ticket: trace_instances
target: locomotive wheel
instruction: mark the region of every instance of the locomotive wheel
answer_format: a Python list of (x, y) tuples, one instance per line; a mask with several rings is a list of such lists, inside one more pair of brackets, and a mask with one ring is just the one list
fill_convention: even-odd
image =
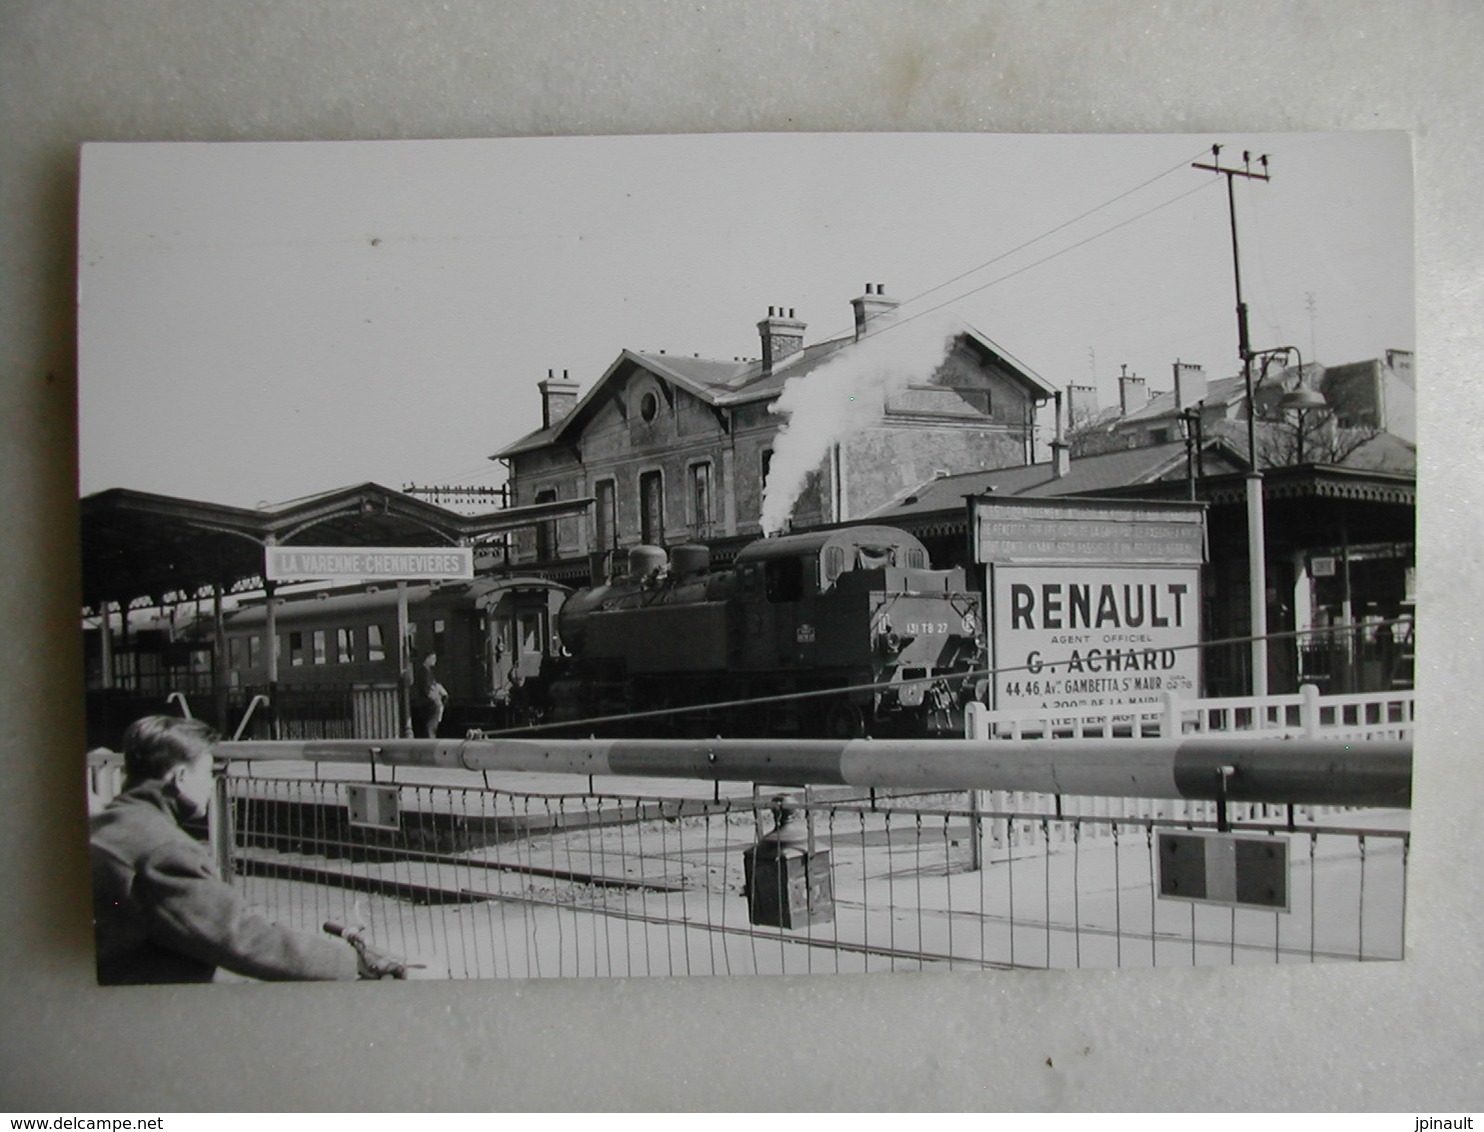
[(832, 704), (826, 713), (825, 722), (826, 737), (832, 739), (846, 740), (864, 737), (866, 731), (864, 716), (859, 706), (851, 701)]

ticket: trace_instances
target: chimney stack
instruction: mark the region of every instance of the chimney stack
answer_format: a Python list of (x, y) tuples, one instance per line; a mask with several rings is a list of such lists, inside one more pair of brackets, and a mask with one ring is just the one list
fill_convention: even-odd
[(765, 376), (771, 374), (778, 363), (802, 350), (806, 324), (795, 319), (793, 308), (770, 307), (768, 317), (757, 324), (761, 340), (762, 354), (762, 371)]
[(1125, 368), (1119, 379), (1120, 403), (1120, 415), (1125, 417), (1147, 405), (1148, 397), (1145, 379), (1127, 373)]
[(555, 377), (554, 370), (548, 370), (547, 379), (538, 383), (542, 399), (542, 410), (543, 428), (549, 428), (563, 420), (577, 404), (579, 384), (568, 379), (568, 371), (564, 370), (560, 378)]
[(1096, 385), (1087, 385), (1069, 384), (1066, 391), (1067, 399), (1066, 423), (1069, 428), (1076, 428), (1085, 424), (1097, 415), (1099, 406)]
[(1174, 365), (1174, 391), (1177, 410), (1197, 405), (1205, 400), (1208, 390), (1208, 384), (1204, 370), (1201, 366), (1183, 363), (1178, 361)]
[(1067, 386), (1067, 427), (1075, 429), (1098, 415), (1098, 386)]
[[(1051, 444), (1052, 477), (1058, 480), (1064, 478), (1070, 470), (1070, 445), (1067, 441), (1064, 429), (1063, 394), (1059, 391), (1054, 394), (1054, 409), (1055, 421), (1054, 438)], [(1070, 397), (1068, 397), (1068, 412), (1070, 412)]]
[[(867, 333), (879, 328), (880, 324), (891, 320), (894, 311), (899, 305), (899, 301), (884, 295), (884, 283), (866, 283), (864, 295), (850, 301), (854, 309), (855, 340), (859, 342)], [(877, 319), (882, 321), (875, 326), (869, 325)]]

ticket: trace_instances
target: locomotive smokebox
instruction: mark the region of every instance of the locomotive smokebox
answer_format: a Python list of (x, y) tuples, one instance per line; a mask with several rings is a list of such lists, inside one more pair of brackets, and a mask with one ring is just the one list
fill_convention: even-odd
[(795, 812), (783, 808), (781, 798), (774, 809), (776, 826), (750, 849), (744, 851), (745, 894), (748, 901), (750, 923), (755, 926), (769, 926), (790, 929), (833, 920), (832, 876), (828, 850), (814, 849), (806, 824)]

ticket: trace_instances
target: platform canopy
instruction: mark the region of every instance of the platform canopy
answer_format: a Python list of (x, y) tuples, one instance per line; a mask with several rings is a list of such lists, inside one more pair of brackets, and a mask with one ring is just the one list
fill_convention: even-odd
[(261, 587), (266, 545), (367, 546), (399, 547), (473, 544), (481, 539), (560, 518), (585, 514), (594, 500), (583, 498), (463, 515), (374, 483), (364, 483), (272, 506), (243, 508), (114, 488), (81, 499), (82, 606), (85, 613), (96, 613), (105, 601), (127, 606), (146, 599), (151, 605), (190, 599), (215, 591), (225, 593)]

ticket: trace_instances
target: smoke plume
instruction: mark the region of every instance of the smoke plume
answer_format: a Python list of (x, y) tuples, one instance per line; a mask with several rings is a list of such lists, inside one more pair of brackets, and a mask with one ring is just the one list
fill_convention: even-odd
[(962, 324), (945, 314), (885, 326), (841, 350), (838, 355), (810, 372), (788, 380), (770, 411), (788, 417), (775, 439), (768, 477), (764, 486), (761, 519), (762, 531), (770, 536), (783, 530), (811, 472), (818, 468), (832, 446), (879, 420), (888, 396), (915, 380), (924, 383), (941, 364)]

